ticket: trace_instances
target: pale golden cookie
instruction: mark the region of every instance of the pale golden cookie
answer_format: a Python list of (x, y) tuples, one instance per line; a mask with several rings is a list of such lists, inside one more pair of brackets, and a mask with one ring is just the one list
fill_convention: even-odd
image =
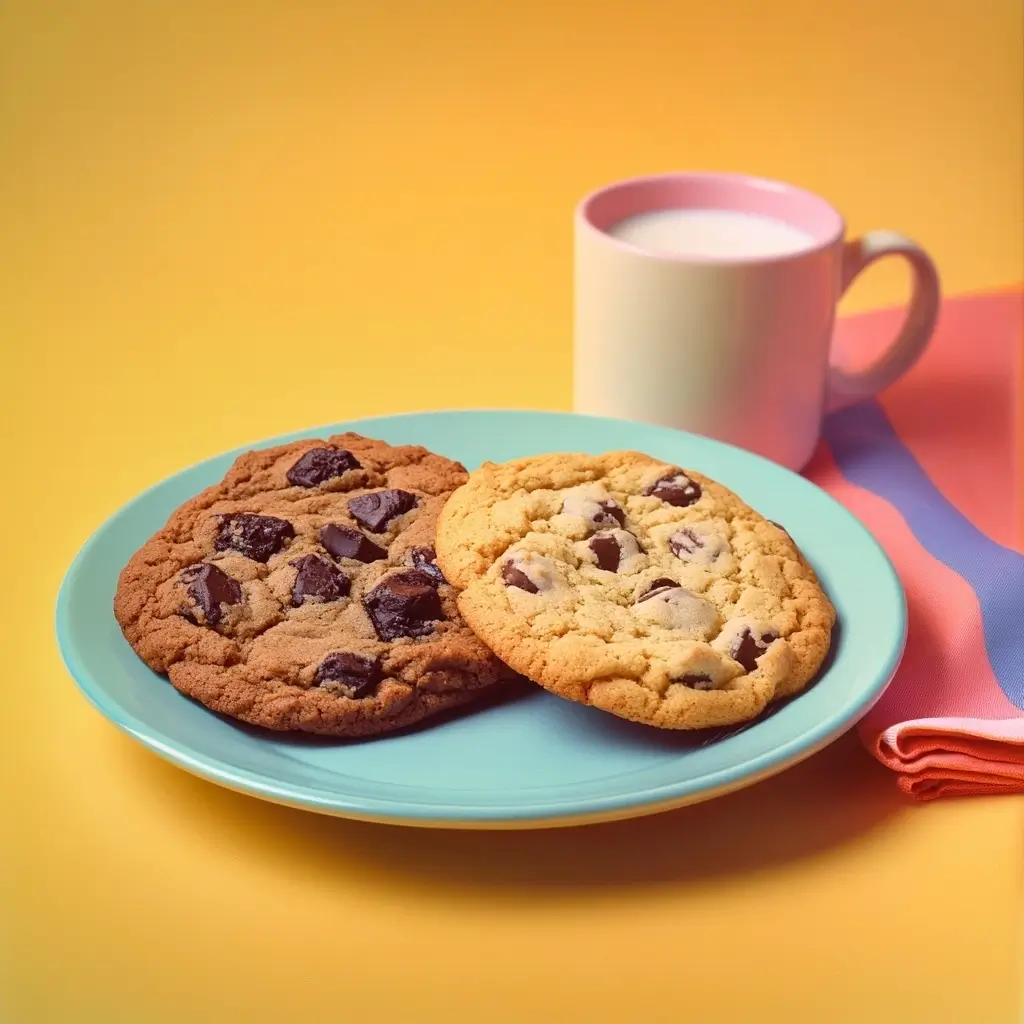
[(835, 611), (813, 572), (785, 530), (768, 521), (724, 487), (701, 475), (633, 451), (601, 455), (555, 454), (481, 466), (448, 500), (437, 523), (437, 561), (448, 580), (459, 589), (458, 606), (463, 618), (500, 658), (524, 675), (562, 697), (592, 705), (628, 719), (666, 728), (690, 729), (730, 725), (754, 718), (770, 701), (796, 693), (812, 679), (828, 652)]

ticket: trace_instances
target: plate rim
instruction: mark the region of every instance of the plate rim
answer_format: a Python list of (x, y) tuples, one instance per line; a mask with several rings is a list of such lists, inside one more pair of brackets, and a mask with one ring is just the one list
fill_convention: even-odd
[[(145, 487), (103, 520), (82, 545), (61, 579), (55, 609), (55, 633), (61, 657), (78, 690), (104, 718), (161, 758), (194, 775), (237, 792), (300, 809), (366, 821), (409, 826), (473, 829), (507, 829), (570, 826), (648, 815), (718, 796), (757, 783), (815, 754), (843, 734), (876, 704), (896, 673), (905, 650), (908, 626), (905, 590), (888, 555), (867, 528), (835, 498), (807, 478), (758, 455), (717, 440), (655, 424), (555, 410), (476, 408), (415, 411), (371, 416), (301, 429), (250, 443), (196, 461)], [(781, 472), (824, 496), (873, 547), (900, 603), (899, 636), (872, 684), (825, 717), (770, 749), (707, 773), (626, 794), (535, 802), (526, 806), (456, 804), (430, 800), (413, 804), (289, 782), (215, 758), (139, 719), (110, 695), (83, 660), (70, 626), (69, 602), (95, 546), (148, 496), (178, 478), (215, 460), (232, 459), (245, 452), (344, 430), (364, 430), (378, 424), (418, 418), (491, 416), (495, 414), (595, 421), (612, 426), (637, 426), (676, 435), (681, 443), (689, 437), (766, 465), (770, 472)]]

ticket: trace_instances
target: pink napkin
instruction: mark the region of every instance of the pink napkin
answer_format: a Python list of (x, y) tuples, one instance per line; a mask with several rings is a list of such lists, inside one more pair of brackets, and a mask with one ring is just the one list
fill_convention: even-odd
[[(1024, 558), (1019, 549), (1016, 483), (1016, 406), (1024, 325), (1024, 292), (1012, 291), (946, 300), (936, 336), (919, 365), (878, 399), (831, 415), (826, 422), (823, 441), (806, 474), (855, 514), (881, 543), (900, 574), (908, 599), (909, 635), (903, 663), (888, 690), (859, 725), (861, 738), (872, 754), (896, 772), (900, 788), (921, 801), (947, 795), (1024, 792)], [(892, 338), (901, 321), (898, 311), (886, 311), (842, 320), (838, 341), (841, 351), (860, 356)]]

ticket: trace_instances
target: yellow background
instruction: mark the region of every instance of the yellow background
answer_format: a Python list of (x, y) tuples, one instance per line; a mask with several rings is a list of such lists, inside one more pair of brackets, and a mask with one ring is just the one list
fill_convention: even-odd
[[(52, 638), (52, 606), (62, 571), (91, 530), (138, 490), (192, 461), (278, 432), (365, 414), (433, 407), (570, 405), (570, 213), (578, 196), (619, 176), (683, 167), (744, 170), (792, 180), (827, 195), (846, 212), (852, 231), (883, 225), (913, 235), (937, 257), (948, 291), (978, 290), (1024, 279), (1021, 3), (1017, 0), (875, 0), (702, 3), (665, 0), (269, 3), (182, 2), (0, 3), (0, 341), (3, 358), (4, 715), (4, 1021), (563, 1021), (1010, 1022), (1019, 1000), (1022, 801), (977, 799), (916, 809), (897, 798), (892, 780), (849, 736), (808, 763), (752, 790), (654, 819), (555, 833), (505, 835), (421, 833), (315, 817), (228, 793), (180, 773), (134, 746), (84, 704), (61, 666)], [(844, 306), (850, 310), (899, 300), (905, 282), (892, 270), (873, 273)]]

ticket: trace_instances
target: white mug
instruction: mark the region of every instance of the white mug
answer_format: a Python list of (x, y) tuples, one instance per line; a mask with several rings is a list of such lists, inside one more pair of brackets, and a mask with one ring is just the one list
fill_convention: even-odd
[[(790, 185), (739, 175), (678, 173), (626, 180), (595, 192), (580, 203), (575, 214), (574, 407), (577, 412), (653, 422), (720, 439), (765, 456), (796, 471), (804, 467), (815, 449), (824, 412), (870, 397), (907, 371), (920, 356), (934, 329), (940, 301), (939, 279), (934, 263), (916, 243), (891, 231), (872, 231), (846, 242), (843, 216), (821, 197)], [(865, 369), (852, 373), (836, 367), (830, 355), (837, 302), (859, 272), (877, 259), (890, 254), (904, 256), (913, 272), (913, 292), (904, 326), (890, 346)]]

